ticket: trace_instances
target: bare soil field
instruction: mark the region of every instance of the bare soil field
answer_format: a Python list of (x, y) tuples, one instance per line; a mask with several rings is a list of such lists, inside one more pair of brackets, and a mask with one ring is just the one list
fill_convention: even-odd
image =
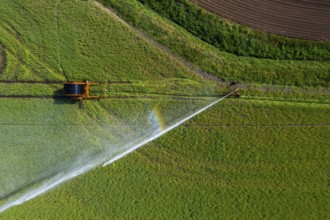
[(330, 1), (326, 0), (313, 0), (308, 1), (300, 0), (236, 0), (232, 1), (224, 0), (191, 0), (200, 6), (223, 17), (238, 23), (257, 29), (290, 37), (314, 40), (321, 40), (330, 41)]

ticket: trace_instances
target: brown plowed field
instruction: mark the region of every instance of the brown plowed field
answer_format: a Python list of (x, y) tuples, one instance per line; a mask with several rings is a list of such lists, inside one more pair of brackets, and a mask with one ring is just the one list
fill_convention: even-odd
[(200, 6), (223, 17), (243, 25), (249, 26), (253, 28), (269, 32), (296, 38), (330, 41), (330, 0), (191, 0)]

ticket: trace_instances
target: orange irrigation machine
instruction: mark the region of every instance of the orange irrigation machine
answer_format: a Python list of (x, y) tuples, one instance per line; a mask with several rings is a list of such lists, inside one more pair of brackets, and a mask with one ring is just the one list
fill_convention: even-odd
[(89, 92), (90, 92), (90, 85), (95, 85), (99, 84), (97, 83), (86, 81), (82, 82), (70, 82), (64, 83), (64, 95), (65, 97), (69, 97), (75, 100), (79, 101), (81, 109), (82, 108), (84, 107), (83, 102), (84, 99), (98, 99), (101, 97), (97, 96), (91, 96)]

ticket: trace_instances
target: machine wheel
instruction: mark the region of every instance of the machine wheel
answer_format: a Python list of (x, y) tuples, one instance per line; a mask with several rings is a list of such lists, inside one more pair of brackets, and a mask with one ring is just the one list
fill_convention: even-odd
[(79, 107), (80, 109), (84, 109), (84, 101), (83, 100), (79, 100)]

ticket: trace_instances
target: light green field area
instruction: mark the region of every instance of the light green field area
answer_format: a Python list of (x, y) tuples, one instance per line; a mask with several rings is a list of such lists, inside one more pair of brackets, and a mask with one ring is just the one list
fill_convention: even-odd
[(329, 197), (327, 167), (329, 167), (328, 152), (329, 145), (328, 140), (329, 126), (324, 123), (329, 120), (329, 106), (313, 104), (229, 100), (218, 104), (213, 108), (129, 156), (105, 168), (98, 168), (56, 189), (50, 193), (11, 209), (0, 215), (3, 219), (48, 219), (61, 218), (84, 219), (125, 219), (138, 218), (149, 219), (162, 218), (171, 219), (194, 218), (246, 218), (252, 216), (256, 218), (307, 219), (324, 219), (328, 218), (327, 206)]
[(0, 206), (17, 199), (26, 193), (38, 188), (45, 183), (63, 178), (74, 171), (91, 163), (91, 166), (99, 165), (157, 133), (187, 116), (210, 103), (212, 98), (187, 99), (183, 100), (171, 98), (161, 98), (153, 99), (149, 98), (141, 99), (134, 98), (108, 99), (93, 102), (87, 102), (84, 110), (80, 109), (70, 101), (62, 99), (4, 99), (0, 100), (0, 109), (2, 113), (0, 124), (2, 145), (1, 149), (0, 172)]
[(0, 11), (0, 43), (4, 45), (7, 59), (7, 66), (0, 78), (8, 80), (65, 80), (64, 72), (70, 80), (81, 80), (85, 79), (106, 81), (111, 80), (159, 80), (169, 78), (195, 78), (192, 74), (181, 64), (143, 39), (106, 12), (95, 6), (92, 2), (80, 1), (43, 1), (6, 1), (1, 4)]
[[(106, 1), (133, 25), (144, 33), (134, 29), (92, 1), (69, 0), (47, 1), (2, 0), (0, 9), (0, 123), (0, 207), (13, 197), (32, 189), (60, 172), (68, 172), (74, 168), (88, 164), (88, 159), (94, 160), (115, 155), (131, 145), (126, 142), (140, 141), (156, 129), (164, 128), (179, 119), (192, 113), (234, 88), (226, 88), (232, 80), (251, 84), (240, 84), (241, 99), (232, 98), (220, 103), (198, 116), (141, 149), (105, 168), (99, 166), (95, 169), (62, 185), (50, 192), (0, 213), (0, 219), (206, 219), (232, 218), (329, 219), (328, 201), (330, 194), (328, 189), (330, 100), (329, 86), (330, 62), (259, 59), (234, 55), (217, 49), (194, 37), (185, 30), (151, 11), (136, 1), (114, 0)], [(86, 101), (84, 110), (78, 108), (78, 104), (62, 98), (62, 83), (68, 80), (82, 81), (86, 79), (103, 83), (91, 87), (92, 94), (102, 95), (104, 99)], [(227, 80), (223, 83), (215, 77)], [(125, 85), (117, 81), (129, 81)], [(105, 151), (114, 146), (114, 151)]]
[[(215, 83), (205, 81), (200, 75), (191, 72), (181, 63), (146, 40), (130, 28), (124, 25), (113, 16), (90, 1), (65, 1), (51, 2), (45, 1), (41, 2), (31, 1), (6, 1), (0, 8), (0, 55), (0, 80), (41, 81), (72, 81), (93, 80), (105, 82), (112, 81), (127, 80), (133, 83), (129, 92), (153, 93), (186, 94), (201, 94), (208, 95), (219, 94), (219, 89), (214, 88)], [(26, 95), (45, 96), (58, 95), (61, 85), (47, 84), (9, 84), (1, 83), (1, 95)], [(109, 91), (114, 92), (108, 85), (96, 86), (96, 94), (108, 95)], [(120, 93), (126, 92), (125, 86), (120, 86)], [(220, 89), (220, 94), (224, 93)]]

